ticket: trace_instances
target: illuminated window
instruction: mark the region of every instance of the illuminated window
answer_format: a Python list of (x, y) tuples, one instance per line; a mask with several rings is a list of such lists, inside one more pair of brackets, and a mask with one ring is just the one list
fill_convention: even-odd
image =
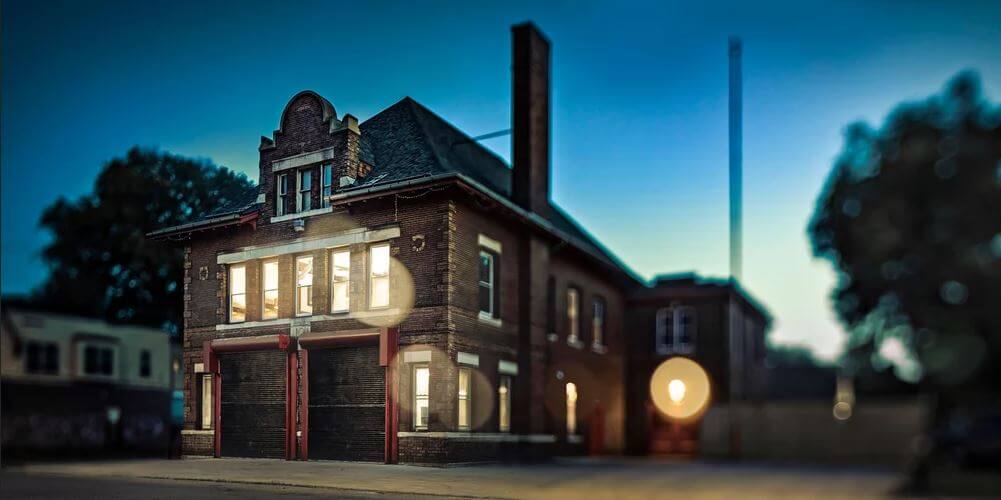
[(150, 350), (142, 350), (140, 354), (139, 373), (140, 377), (145, 378), (151, 377), (152, 371), (152, 358)]
[(429, 402), (429, 367), (426, 365), (415, 365), (413, 369), (414, 401), (414, 412), (413, 417), (415, 430), (427, 430), (428, 426)]
[(604, 345), (605, 329), (605, 302), (601, 299), (596, 299), (593, 301), (592, 322), (592, 342), (595, 347), (600, 347)]
[(695, 339), (697, 332), (697, 325), (695, 308), (688, 306), (678, 306), (669, 308), (662, 308), (657, 311), (656, 318), (656, 350), (659, 354), (682, 353), (690, 353), (694, 351)]
[(276, 179), (276, 191), (277, 195), (276, 200), (276, 215), (279, 216), (284, 215), (289, 212), (289, 181), (287, 173), (279, 174)]
[(230, 266), (229, 287), (229, 321), (232, 323), (242, 322), (246, 320), (246, 267), (242, 264)]
[(296, 316), (309, 315), (313, 313), (312, 298), (313, 270), (313, 257), (309, 255), (296, 257)]
[(212, 429), (213, 403), (213, 375), (209, 373), (196, 374), (200, 381), (200, 393), (201, 391), (200, 403), (201, 409), (199, 417), (199, 425), (201, 429)]
[(567, 313), (566, 311), (568, 326), (568, 343), (575, 343), (579, 341), (579, 291), (575, 288), (567, 288)]
[(321, 186), (322, 186), (321, 193), (321, 206), (326, 207), (330, 206), (330, 202), (328, 198), (333, 194), (332, 185), (333, 187), (333, 181), (334, 169), (332, 164), (325, 164), (321, 167), (322, 171)]
[(567, 435), (577, 435), (577, 411), (576, 413), (578, 395), (576, 385), (573, 383), (566, 383), (566, 429)]
[(388, 243), (371, 247), (370, 252), (370, 308), (375, 308), (388, 307), (390, 304), (390, 251)]
[(510, 432), (511, 418), (511, 405), (512, 377), (507, 375), (503, 375), (499, 377), (498, 394), (498, 426), (500, 432)]
[(300, 170), (298, 173), (298, 189), (299, 195), (297, 199), (297, 211), (301, 212), (311, 210), (312, 170)]
[(278, 273), (279, 269), (277, 259), (263, 262), (262, 268), (263, 272), (262, 301), (262, 319), (274, 319), (278, 317), (279, 283)]
[(349, 310), (350, 278), (350, 253), (346, 250), (335, 250), (331, 255), (331, 266), (332, 264), (331, 277), (332, 281), (331, 288), (332, 301), (331, 308), (331, 312), (345, 312)]
[(497, 311), (495, 311), (495, 284), (496, 280), (495, 271), (495, 258), (493, 254), (481, 249), (479, 259), (479, 311), (492, 317), (497, 317)]
[(58, 374), (59, 370), (59, 358), (58, 345), (54, 343), (33, 341), (27, 341), (25, 348), (26, 355), (25, 364), (25, 368), (26, 372), (34, 374), (47, 374), (51, 375)]
[(471, 370), (468, 368), (459, 368), (458, 375), (458, 392), (457, 396), (458, 404), (458, 430), (469, 430), (471, 417)]

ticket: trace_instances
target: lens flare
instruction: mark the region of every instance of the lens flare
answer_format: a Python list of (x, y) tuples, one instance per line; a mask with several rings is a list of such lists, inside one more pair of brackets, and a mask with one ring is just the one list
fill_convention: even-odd
[(708, 406), (711, 394), (710, 381), (707, 373), (699, 364), (692, 360), (684, 357), (673, 357), (660, 364), (654, 372), (650, 380), (650, 396), (654, 405), (660, 413), (670, 420), (677, 422), (687, 422), (698, 418)]

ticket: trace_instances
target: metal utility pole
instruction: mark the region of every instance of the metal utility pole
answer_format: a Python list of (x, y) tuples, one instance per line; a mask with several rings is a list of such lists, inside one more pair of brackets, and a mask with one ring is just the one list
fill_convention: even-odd
[(741, 39), (732, 36), (729, 40), (729, 198), (729, 266), (731, 279), (740, 280), (742, 271), (742, 79), (741, 60), (742, 48)]

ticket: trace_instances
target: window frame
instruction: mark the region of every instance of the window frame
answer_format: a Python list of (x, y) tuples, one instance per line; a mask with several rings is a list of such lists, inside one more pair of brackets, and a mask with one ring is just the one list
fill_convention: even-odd
[[(276, 319), (279, 317), (280, 287), (280, 273), (279, 262), (277, 258), (270, 258), (261, 261), (261, 320), (268, 320)], [(275, 298), (275, 306), (273, 315), (268, 315), (267, 302), (267, 297), (269, 292), (274, 292)], [(268, 288), (268, 274), (267, 270), (269, 265), (273, 265), (273, 269), (275, 274), (274, 281), (275, 288)]]
[(148, 349), (143, 349), (140, 351), (139, 370), (139, 378), (148, 379), (152, 377), (153, 370), (152, 365), (153, 367), (152, 352)]
[(508, 374), (501, 374), (498, 378), (498, 431), (504, 433), (511, 433), (512, 407), (513, 376)]
[[(119, 351), (118, 346), (110, 341), (82, 341), (77, 344), (77, 374), (82, 377), (93, 378), (112, 379), (118, 377), (118, 357)], [(91, 370), (87, 358), (89, 349), (93, 349), (95, 353), (95, 370)], [(110, 371), (104, 371), (105, 359), (105, 354), (109, 355), (107, 362)]]
[[(36, 375), (59, 375), (60, 366), (59, 343), (30, 339), (25, 342), (23, 367), (25, 374)], [(34, 350), (35, 356), (31, 355)]]
[[(321, 208), (325, 208), (330, 206), (330, 200), (327, 198), (333, 194), (333, 189), (334, 167), (333, 163), (324, 163), (320, 165), (321, 188), (320, 200), (321, 202)], [(330, 175), (328, 179), (326, 174), (329, 172)]]
[(201, 430), (209, 430), (213, 429), (214, 419), (214, 399), (213, 395), (214, 385), (214, 373), (201, 372), (196, 374), (199, 381), (199, 408), (198, 425)]
[[(655, 349), (657, 353), (662, 355), (673, 354), (690, 354), (694, 352), (697, 339), (697, 311), (694, 306), (686, 305), (673, 305), (657, 309), (655, 320)], [(681, 338), (682, 312), (690, 313), (691, 322), (686, 329), (688, 341), (682, 343)], [(687, 332), (687, 328), (692, 329)]]
[[(565, 315), (567, 323), (567, 344), (576, 344), (581, 343), (580, 332), (581, 334), (581, 318), (580, 314), (581, 290), (575, 286), (568, 286), (565, 295), (566, 304)], [(571, 296), (575, 298), (571, 302)]]
[(565, 431), (568, 436), (577, 436), (578, 432), (577, 403), (579, 399), (579, 392), (577, 386), (574, 382), (568, 382), (565, 384), (566, 398), (566, 427)]
[[(392, 265), (391, 250), (388, 242), (371, 244), (368, 251), (368, 308), (371, 310), (388, 309), (392, 304), (391, 269)], [(386, 248), (386, 270), (384, 275), (376, 275), (374, 263), (376, 249)], [(386, 289), (387, 293), (386, 297), (385, 304), (375, 304), (375, 286), (376, 280), (381, 280), (386, 279)]]
[[(300, 317), (311, 316), (314, 310), (313, 299), (313, 288), (315, 281), (315, 262), (313, 254), (303, 254), (295, 256), (294, 261), (295, 299), (295, 316)], [(299, 274), (299, 261), (310, 260), (310, 273), (309, 271), (310, 280), (308, 285), (300, 285)], [(301, 300), (301, 288), (308, 288), (307, 294), (309, 311), (304, 310)]]
[[(296, 212), (299, 213), (312, 210), (312, 199), (311, 197), (313, 181), (313, 172), (311, 168), (297, 169), (296, 196)], [(306, 178), (309, 180), (307, 187), (304, 187)], [(305, 204), (303, 201), (303, 195), (307, 196)]]
[(602, 297), (597, 296), (592, 299), (592, 313), (591, 326), (592, 346), (596, 348), (601, 348), (605, 346), (606, 337), (607, 315), (607, 303)]
[[(350, 311), (351, 300), (351, 253), (348, 247), (343, 247), (330, 250), (330, 313), (345, 313)], [(339, 281), (336, 272), (336, 256), (339, 254), (347, 254), (347, 277)], [(345, 305), (342, 309), (335, 308), (336, 299), (336, 295), (335, 291), (338, 284), (343, 284), (345, 289)]]
[[(412, 376), (412, 402), (413, 408), (412, 417), (412, 426), (415, 431), (427, 431), (429, 427), (430, 411), (430, 368), (429, 363), (414, 363), (411, 370)], [(427, 394), (419, 394), (417, 381), (418, 377), (418, 372), (422, 370), (427, 372)], [(428, 413), (422, 421), (419, 412), (418, 403), (425, 400)]]
[[(228, 323), (243, 323), (247, 321), (247, 295), (246, 291), (247, 285), (247, 268), (246, 263), (236, 263), (229, 266), (227, 279), (228, 315)], [(243, 307), (242, 318), (238, 320), (234, 319), (234, 296), (243, 296)], [(234, 290), (234, 275), (238, 269), (242, 274), (243, 291), (237, 293)]]
[[(478, 297), (479, 301), (478, 308), (479, 312), (490, 317), (494, 318), (498, 317), (497, 305), (495, 293), (496, 293), (496, 283), (497, 279), (496, 270), (496, 262), (497, 256), (486, 249), (481, 247), (480, 249), (477, 269), (478, 273)], [(482, 280), (482, 267), (484, 257), (488, 257), (489, 267), (488, 275), (489, 281), (486, 282)], [(483, 310), (482, 298), (479, 294), (483, 292), (484, 286), (488, 294), (488, 310)]]
[[(471, 367), (460, 366), (457, 371), (457, 386), (456, 399), (457, 403), (456, 426), (458, 431), (471, 431), (472, 427), (472, 395), (473, 377)], [(466, 423), (462, 422), (463, 408), (465, 412)], [(465, 381), (465, 387), (462, 386)]]
[(288, 194), (288, 172), (284, 172), (276, 174), (276, 216), (282, 216), (288, 214)]

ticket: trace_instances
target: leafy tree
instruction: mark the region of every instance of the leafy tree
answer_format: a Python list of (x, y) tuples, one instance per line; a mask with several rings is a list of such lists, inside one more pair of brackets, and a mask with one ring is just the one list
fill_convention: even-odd
[(792, 344), (770, 344), (767, 349), (766, 358), (766, 363), (769, 367), (778, 368), (798, 367), (805, 368), (818, 367), (824, 364), (817, 360), (810, 348), (804, 345)]
[(39, 224), (53, 233), (54, 239), (41, 253), (50, 273), (48, 279), (34, 294), (34, 302), (53, 310), (163, 328), (174, 335), (178, 332), (182, 313), (183, 273), (183, 251), (175, 246), (148, 240), (145, 234), (156, 229), (188, 222), (193, 217), (220, 207), (253, 186), (246, 176), (202, 160), (195, 160), (150, 149), (132, 147), (123, 158), (114, 158), (105, 165), (99, 174), (92, 193), (72, 202), (61, 198), (44, 211)]
[(1001, 109), (984, 101), (977, 75), (968, 72), (957, 75), (941, 94), (922, 102), (900, 105), (877, 131), (862, 122), (847, 127), (843, 149), (818, 200), (809, 229), (814, 254), (830, 261), (840, 276), (832, 297), (837, 315), (850, 334), (848, 368), (865, 371), (885, 340), (896, 336), (914, 358), (926, 381), (952, 396), (991, 393), (990, 385), (999, 379), (1001, 351)]

